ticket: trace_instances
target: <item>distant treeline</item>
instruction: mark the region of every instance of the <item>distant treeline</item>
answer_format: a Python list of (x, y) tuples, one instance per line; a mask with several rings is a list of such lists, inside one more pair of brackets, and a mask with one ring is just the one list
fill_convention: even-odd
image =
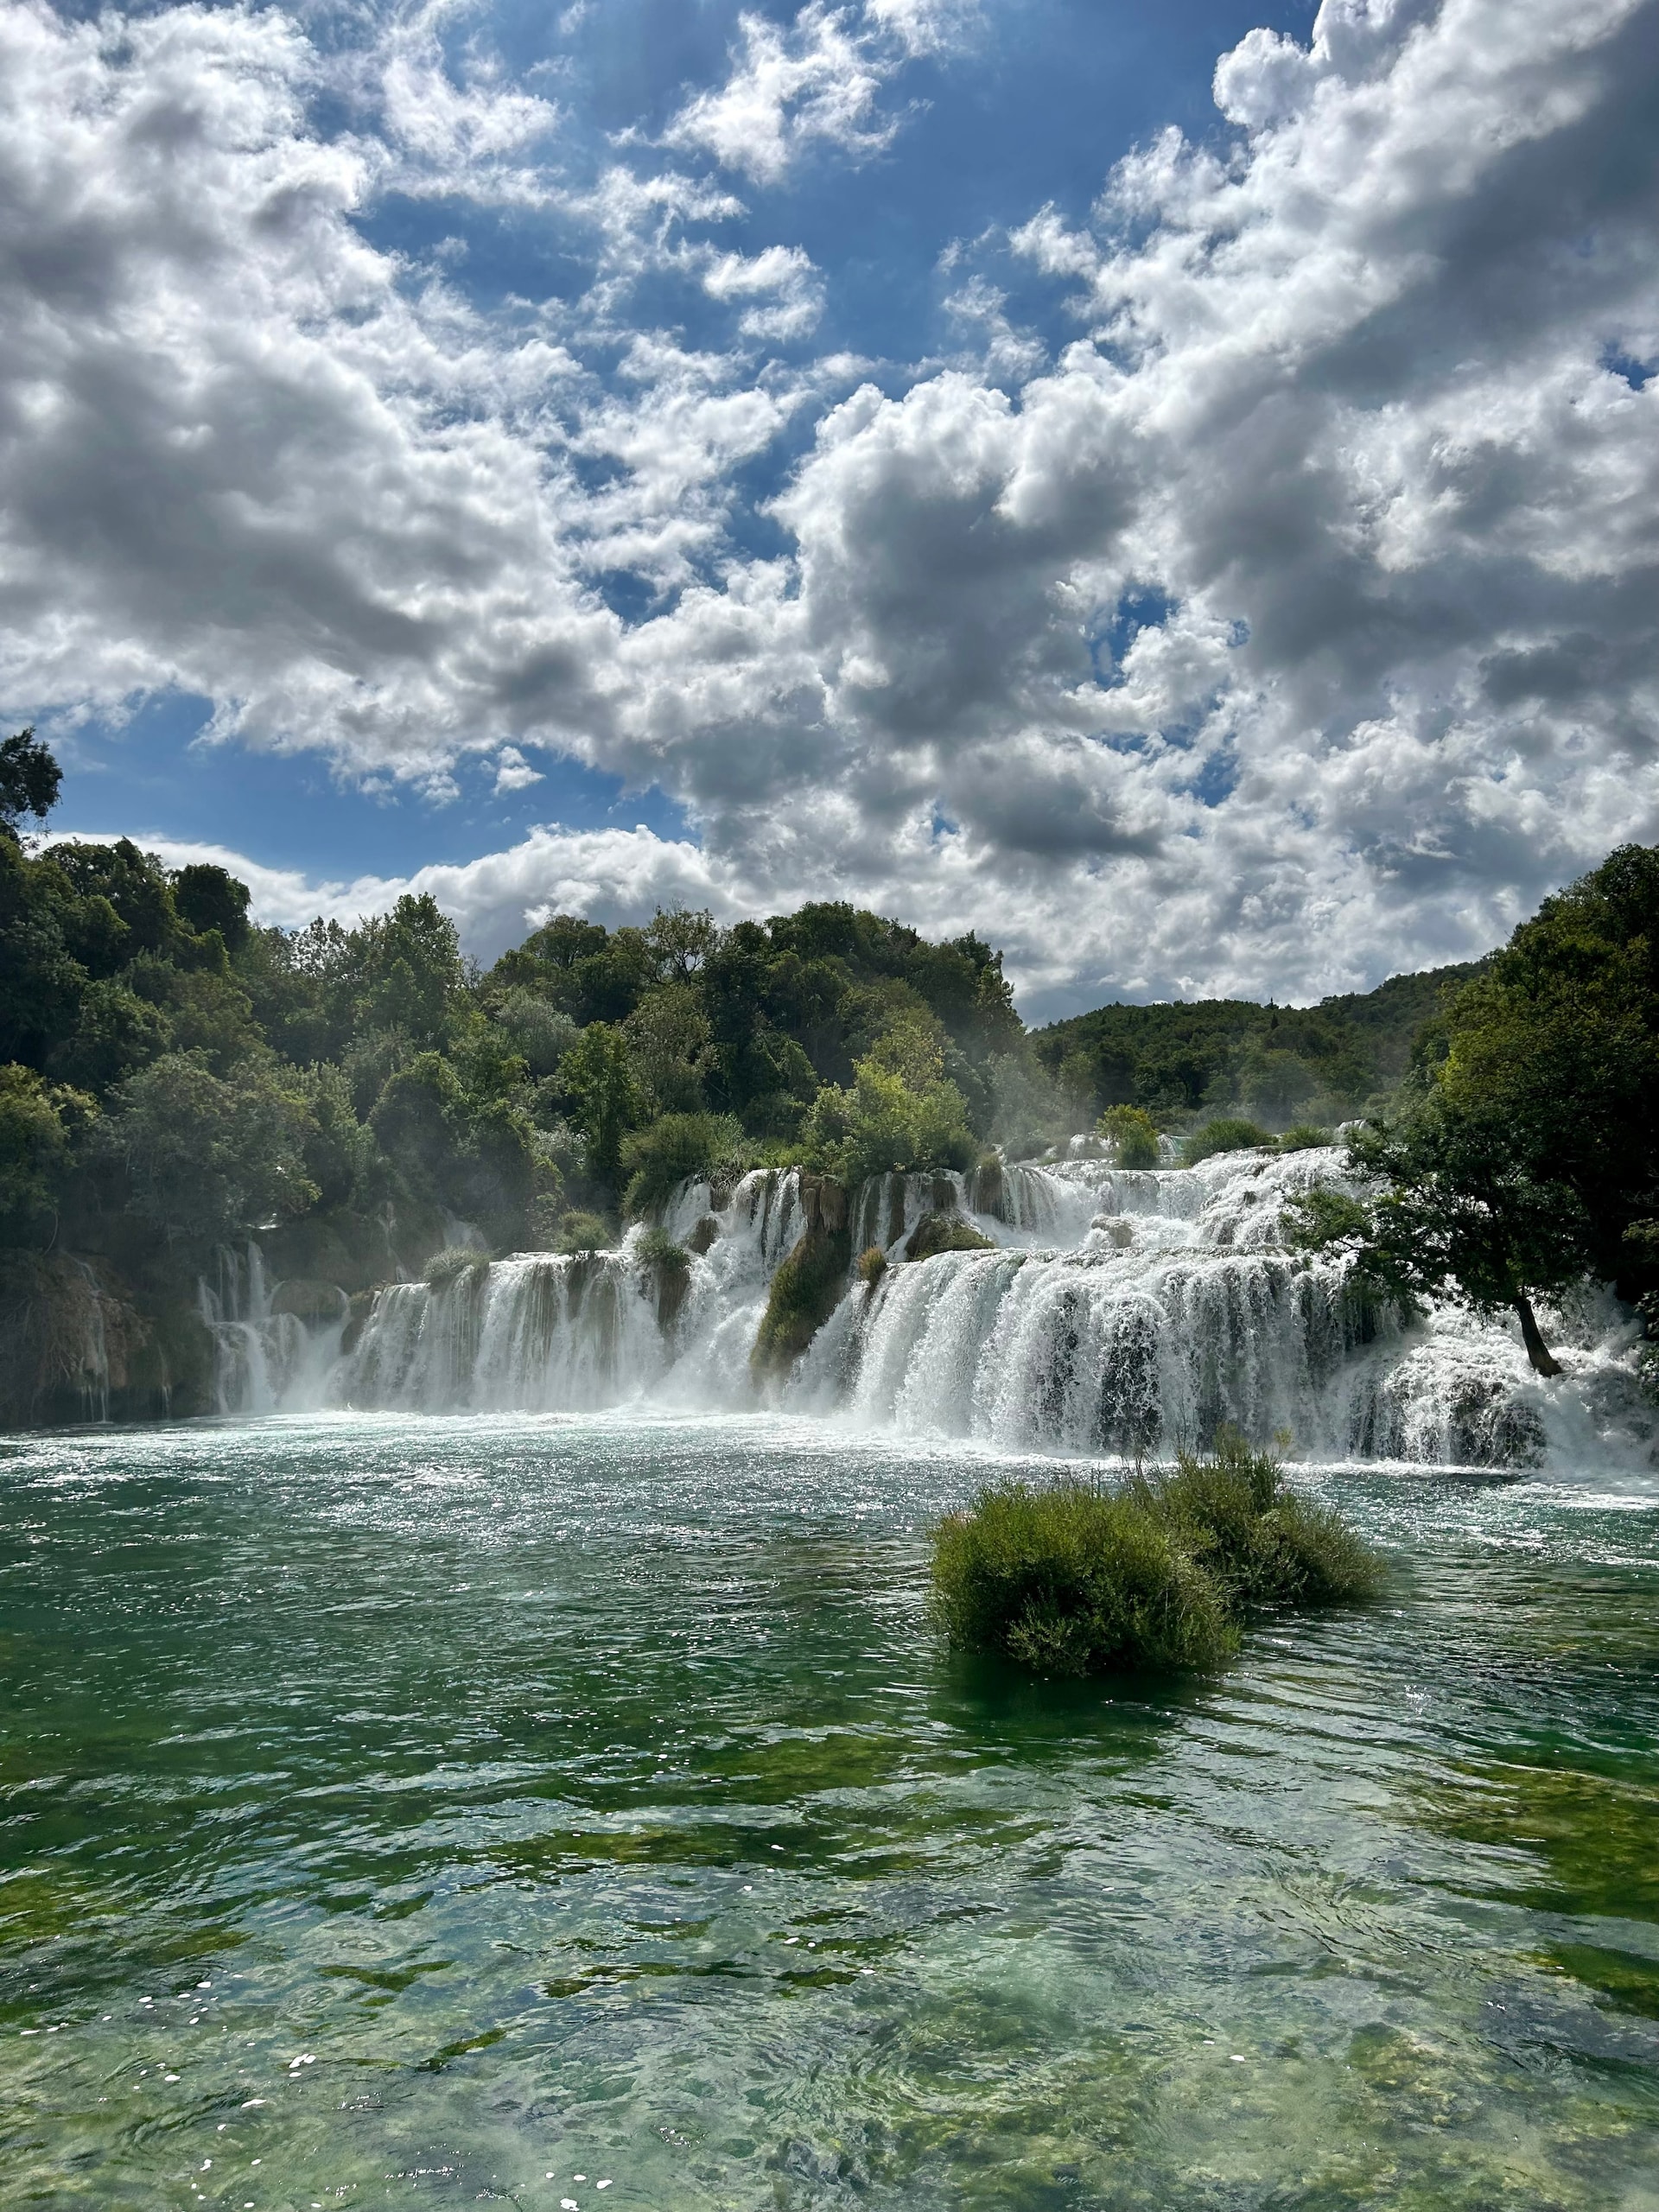
[(1039, 1062), (1070, 1092), (1104, 1107), (1131, 1103), (1173, 1123), (1202, 1109), (1242, 1109), (1272, 1128), (1304, 1118), (1328, 1123), (1382, 1106), (1397, 1088), (1454, 993), (1484, 970), (1484, 961), (1396, 976), (1370, 994), (1332, 996), (1306, 1010), (1227, 1001), (1108, 1006), (1043, 1029), (1032, 1040)]

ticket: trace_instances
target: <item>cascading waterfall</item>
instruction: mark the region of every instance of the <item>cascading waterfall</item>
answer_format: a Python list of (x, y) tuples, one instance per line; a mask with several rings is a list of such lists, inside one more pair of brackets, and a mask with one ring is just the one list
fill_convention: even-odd
[(308, 1408), (324, 1403), (339, 1353), (349, 1308), (345, 1294), (324, 1286), (308, 1318), (280, 1304), (280, 1286), (271, 1286), (261, 1248), (251, 1239), (242, 1251), (221, 1246), (216, 1253), (213, 1279), (198, 1279), (197, 1309), (213, 1341), (215, 1409), (221, 1414)]
[(651, 1391), (683, 1403), (740, 1403), (747, 1386), (747, 1363), (772, 1275), (804, 1228), (797, 1172), (747, 1174), (728, 1195), (694, 1181), (677, 1191), (664, 1226), (691, 1255), (685, 1278), (668, 1276), (640, 1252), (640, 1230), (631, 1230), (616, 1250), (562, 1255), (530, 1253), (462, 1270), (441, 1284), (402, 1283), (380, 1291), (357, 1344), (336, 1372), (334, 1396), (351, 1406), (435, 1410), (591, 1410)]
[[(1408, 1320), (1366, 1293), (1342, 1262), (1294, 1253), (1284, 1236), (1284, 1202), (1314, 1182), (1341, 1179), (1340, 1153), (1223, 1154), (1191, 1169), (1118, 1170), (1094, 1158), (873, 1179), (851, 1196), (851, 1252), (879, 1247), (889, 1263), (868, 1290), (857, 1274), (779, 1394), (787, 1410), (1028, 1449), (1133, 1458), (1207, 1442), (1224, 1421), (1262, 1441), (1287, 1431), (1305, 1456), (1486, 1465), (1649, 1461), (1656, 1424), (1635, 1383), (1635, 1324), (1608, 1299), (1551, 1317), (1566, 1375), (1548, 1384), (1531, 1373), (1516, 1332), (1447, 1308)], [(274, 1309), (256, 1251), (227, 1264), (203, 1304), (223, 1349), (225, 1402), (251, 1410), (323, 1402), (435, 1411), (589, 1410), (644, 1397), (669, 1405), (734, 1408), (755, 1402), (748, 1359), (773, 1274), (805, 1230), (799, 1172), (754, 1171), (726, 1192), (692, 1181), (676, 1192), (663, 1224), (688, 1255), (686, 1270), (666, 1272), (632, 1230), (614, 1250), (571, 1255), (527, 1254), (461, 1268), (437, 1285), (406, 1281), (382, 1289), (350, 1348)], [(985, 1244), (910, 1262), (905, 1249), (926, 1215), (959, 1217)]]

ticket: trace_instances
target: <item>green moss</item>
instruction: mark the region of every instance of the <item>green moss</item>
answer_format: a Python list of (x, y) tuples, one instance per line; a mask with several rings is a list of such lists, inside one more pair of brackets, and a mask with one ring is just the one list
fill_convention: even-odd
[(993, 1242), (957, 1215), (931, 1211), (924, 1215), (905, 1245), (905, 1259), (912, 1262), (925, 1260), (943, 1252), (995, 1249)]
[(997, 1651), (1044, 1675), (1087, 1675), (1136, 1669), (1215, 1669), (1233, 1656), (1243, 1622), (1260, 1611), (1354, 1602), (1374, 1595), (1381, 1581), (1377, 1563), (1336, 1516), (1300, 1499), (1285, 1487), (1279, 1466), (1235, 1435), (1224, 1434), (1209, 1461), (1183, 1454), (1173, 1475), (1137, 1478), (1110, 1492), (1074, 1480), (1040, 1491), (1014, 1481), (982, 1491), (969, 1511), (947, 1516), (934, 1535), (932, 1611), (950, 1641), (962, 1649)]
[(782, 1374), (806, 1347), (836, 1305), (844, 1288), (850, 1260), (850, 1238), (845, 1225), (835, 1230), (816, 1225), (810, 1229), (773, 1275), (766, 1308), (751, 1355), (751, 1370), (757, 1379)]

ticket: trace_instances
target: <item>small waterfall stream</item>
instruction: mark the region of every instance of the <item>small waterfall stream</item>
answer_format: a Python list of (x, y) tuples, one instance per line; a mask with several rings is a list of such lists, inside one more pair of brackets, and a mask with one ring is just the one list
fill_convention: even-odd
[[(1223, 1154), (1192, 1168), (1122, 1171), (1093, 1159), (874, 1179), (852, 1195), (852, 1252), (880, 1246), (889, 1264), (869, 1290), (853, 1274), (845, 1294), (778, 1395), (786, 1410), (978, 1440), (1000, 1447), (1135, 1457), (1207, 1442), (1224, 1421), (1262, 1441), (1287, 1431), (1303, 1456), (1478, 1465), (1650, 1464), (1659, 1420), (1636, 1387), (1633, 1321), (1607, 1298), (1551, 1318), (1566, 1374), (1551, 1384), (1532, 1375), (1515, 1332), (1448, 1308), (1409, 1321), (1361, 1291), (1342, 1262), (1296, 1255), (1284, 1241), (1283, 1202), (1313, 1182), (1341, 1177), (1339, 1152)], [(748, 1361), (772, 1275), (806, 1228), (798, 1172), (753, 1171), (726, 1192), (694, 1181), (676, 1193), (663, 1224), (690, 1256), (684, 1275), (664, 1276), (631, 1230), (615, 1249), (571, 1255), (524, 1254), (461, 1269), (442, 1283), (402, 1282), (380, 1290), (355, 1340), (342, 1350), (344, 1319), (307, 1326), (267, 1284), (257, 1249), (225, 1258), (201, 1308), (219, 1347), (221, 1403), (226, 1410), (301, 1409), (324, 1404), (433, 1411), (591, 1410), (645, 1397), (660, 1405), (728, 1409), (755, 1402)], [(905, 1246), (928, 1213), (959, 1217), (986, 1245), (907, 1262)]]
[(215, 1255), (214, 1277), (197, 1281), (197, 1308), (213, 1343), (215, 1408), (221, 1414), (310, 1409), (327, 1402), (330, 1380), (339, 1357), (349, 1304), (343, 1293), (334, 1293), (331, 1313), (308, 1319), (279, 1304), (279, 1287), (270, 1282), (262, 1249), (251, 1239), (241, 1251), (221, 1246)]

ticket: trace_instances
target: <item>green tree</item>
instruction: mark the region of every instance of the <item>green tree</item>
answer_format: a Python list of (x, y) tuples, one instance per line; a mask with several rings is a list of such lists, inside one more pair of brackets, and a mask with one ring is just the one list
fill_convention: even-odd
[(351, 934), (359, 981), (356, 1013), (357, 1026), (404, 1031), (419, 1048), (439, 1047), (448, 1041), (451, 1020), (466, 982), (455, 927), (429, 894), (404, 895), (385, 916), (372, 918)]
[(27, 815), (43, 823), (58, 800), (62, 773), (49, 748), (35, 738), (31, 726), (0, 742), (0, 833), (16, 841), (21, 823)]
[(9, 1242), (29, 1235), (36, 1219), (55, 1207), (70, 1161), (72, 1138), (96, 1118), (96, 1107), (91, 1099), (72, 1090), (46, 1084), (35, 1071), (15, 1064), (0, 1066), (0, 1229)]
[(640, 1118), (640, 1099), (626, 1035), (620, 1028), (597, 1020), (584, 1029), (560, 1064), (558, 1080), (575, 1105), (575, 1118), (587, 1141), (590, 1172), (613, 1188), (619, 1179), (622, 1139)]
[(575, 1021), (539, 992), (519, 985), (507, 989), (495, 1003), (495, 1019), (524, 1062), (531, 1077), (538, 1079), (552, 1075), (579, 1033)]
[(1114, 1147), (1116, 1165), (1127, 1169), (1149, 1169), (1157, 1167), (1160, 1157), (1158, 1129), (1150, 1115), (1142, 1109), (1118, 1104), (1109, 1108), (1099, 1116), (1096, 1132)]
[(82, 994), (73, 1026), (52, 1050), (48, 1061), (53, 1074), (100, 1096), (168, 1051), (172, 1041), (172, 1026), (162, 1010), (117, 979), (99, 979), (89, 983)]
[(128, 1206), (138, 1219), (152, 1226), (166, 1243), (182, 1243), (194, 1252), (305, 1211), (316, 1200), (317, 1188), (306, 1176), (302, 1149), (303, 1110), (283, 1088), (274, 1065), (255, 1061), (220, 1077), (199, 1054), (170, 1052), (127, 1080), (96, 1133), (101, 1154), (125, 1173)]
[(1456, 1297), (1478, 1310), (1515, 1313), (1533, 1366), (1546, 1376), (1560, 1371), (1539, 1330), (1533, 1303), (1597, 1274), (1639, 1299), (1653, 1288), (1653, 1264), (1638, 1232), (1659, 1200), (1659, 850), (1627, 846), (1521, 925), (1504, 950), (1450, 1003), (1398, 1118), (1366, 1126), (1351, 1142), (1351, 1164), (1378, 1194), (1343, 1211), (1324, 1198), (1305, 1209), (1304, 1239), (1343, 1246), (1379, 1281), (1408, 1294)]
[[(883, 1065), (878, 1051), (855, 1064), (854, 1084), (849, 1090), (829, 1085), (820, 1091), (801, 1128), (802, 1147), (808, 1162), (851, 1188), (868, 1177), (886, 1172), (969, 1167), (979, 1149), (969, 1123), (965, 1102), (954, 1084), (931, 1077), (931, 1058), (917, 1050), (916, 1033), (910, 1031), (891, 1040), (885, 1057), (899, 1066)], [(899, 1070), (908, 1067), (912, 1080)]]
[(623, 1026), (645, 1103), (654, 1113), (680, 1116), (698, 1114), (705, 1104), (705, 1079), (715, 1065), (710, 1027), (699, 991), (690, 982), (677, 981), (652, 990), (639, 1001)]
[(173, 878), (174, 903), (179, 915), (197, 935), (216, 932), (230, 952), (237, 951), (251, 936), (248, 915), (251, 896), (248, 887), (219, 866), (194, 862), (177, 871)]

